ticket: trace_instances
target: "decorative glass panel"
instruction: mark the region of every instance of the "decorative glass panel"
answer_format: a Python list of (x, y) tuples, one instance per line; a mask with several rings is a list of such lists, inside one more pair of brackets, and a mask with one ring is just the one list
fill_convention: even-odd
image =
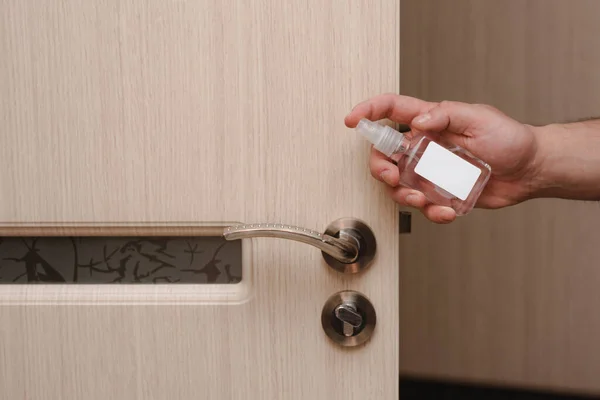
[(75, 237), (59, 236), (45, 237), (0, 237), (0, 284), (142, 284), (235, 284), (242, 280), (242, 241), (225, 241), (221, 236), (127, 237), (119, 236), (109, 237), (87, 236)]

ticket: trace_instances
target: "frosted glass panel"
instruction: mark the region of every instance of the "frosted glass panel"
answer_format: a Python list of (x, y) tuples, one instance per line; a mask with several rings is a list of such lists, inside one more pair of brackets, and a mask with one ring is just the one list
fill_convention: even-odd
[(221, 236), (157, 237), (103, 237), (91, 236), (85, 237), (45, 236), (43, 237), (0, 237), (0, 284), (117, 284), (121, 283), (132, 284), (235, 284), (242, 280), (242, 241), (225, 241)]

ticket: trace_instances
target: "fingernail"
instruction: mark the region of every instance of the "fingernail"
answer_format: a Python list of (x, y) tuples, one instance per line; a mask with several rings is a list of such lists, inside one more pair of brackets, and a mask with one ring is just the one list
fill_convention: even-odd
[(415, 194), (410, 194), (406, 196), (405, 200), (408, 205), (417, 207), (419, 200), (419, 196)]
[(432, 118), (431, 114), (427, 113), (414, 118), (416, 119), (413, 122), (417, 124), (422, 124), (428, 121)]
[(382, 180), (386, 183), (391, 186), (394, 186), (395, 184), (394, 180), (393, 182), (391, 171), (387, 170), (385, 170), (381, 172), (380, 176)]
[(441, 212), (440, 217), (443, 221), (448, 222), (452, 221), (454, 218), (455, 214), (453, 210), (447, 209), (443, 209)]

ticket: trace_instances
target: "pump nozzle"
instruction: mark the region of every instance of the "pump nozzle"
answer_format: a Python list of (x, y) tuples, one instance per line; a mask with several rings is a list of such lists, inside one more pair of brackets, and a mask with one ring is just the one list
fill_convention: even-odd
[(379, 124), (375, 122), (362, 118), (356, 128), (356, 130), (370, 142), (374, 145), (374, 148), (389, 157), (390, 157), (394, 154), (405, 152), (409, 146), (409, 140), (401, 133), (388, 126)]

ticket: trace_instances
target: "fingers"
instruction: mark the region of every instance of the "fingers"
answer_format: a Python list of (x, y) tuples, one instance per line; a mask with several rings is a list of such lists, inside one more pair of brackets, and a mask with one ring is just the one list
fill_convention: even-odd
[(448, 131), (456, 134), (467, 135), (471, 127), (496, 116), (493, 108), (472, 104), (450, 101), (443, 101), (431, 109), (427, 113), (418, 116), (411, 121), (411, 125), (417, 129), (423, 131), (431, 131), (435, 132)]
[(423, 193), (403, 186), (399, 186), (400, 173), (398, 167), (387, 157), (378, 151), (372, 148), (369, 166), (372, 176), (376, 179), (386, 184), (389, 195), (396, 203), (417, 209), (423, 213), (427, 218), (433, 222), (443, 224), (449, 223), (455, 220), (456, 214), (452, 208), (439, 206), (430, 204)]
[(399, 181), (399, 171), (397, 166), (388, 158), (383, 154), (373, 148), (372, 147), (369, 166), (372, 176), (376, 179), (383, 182), (392, 187), (398, 186)]
[(417, 115), (425, 113), (437, 104), (410, 97), (393, 94), (384, 94), (376, 96), (357, 105), (345, 118), (345, 124), (350, 128), (356, 127), (361, 118), (365, 118), (374, 121), (387, 118), (395, 122), (407, 124), (414, 119)]
[(401, 205), (423, 210), (428, 204), (427, 200), (423, 193), (406, 187), (391, 187), (387, 189), (391, 198), (397, 203)]
[(401, 187), (389, 187), (388, 190), (391, 198), (400, 205), (411, 207), (420, 211), (426, 218), (435, 223), (442, 224), (447, 224), (453, 222), (456, 218), (456, 213), (452, 208), (448, 207), (440, 206), (429, 203), (423, 193), (409, 188)]
[(435, 223), (442, 224), (447, 224), (453, 222), (456, 218), (456, 212), (452, 208), (448, 207), (440, 206), (429, 204), (422, 211), (422, 212), (426, 218)]

